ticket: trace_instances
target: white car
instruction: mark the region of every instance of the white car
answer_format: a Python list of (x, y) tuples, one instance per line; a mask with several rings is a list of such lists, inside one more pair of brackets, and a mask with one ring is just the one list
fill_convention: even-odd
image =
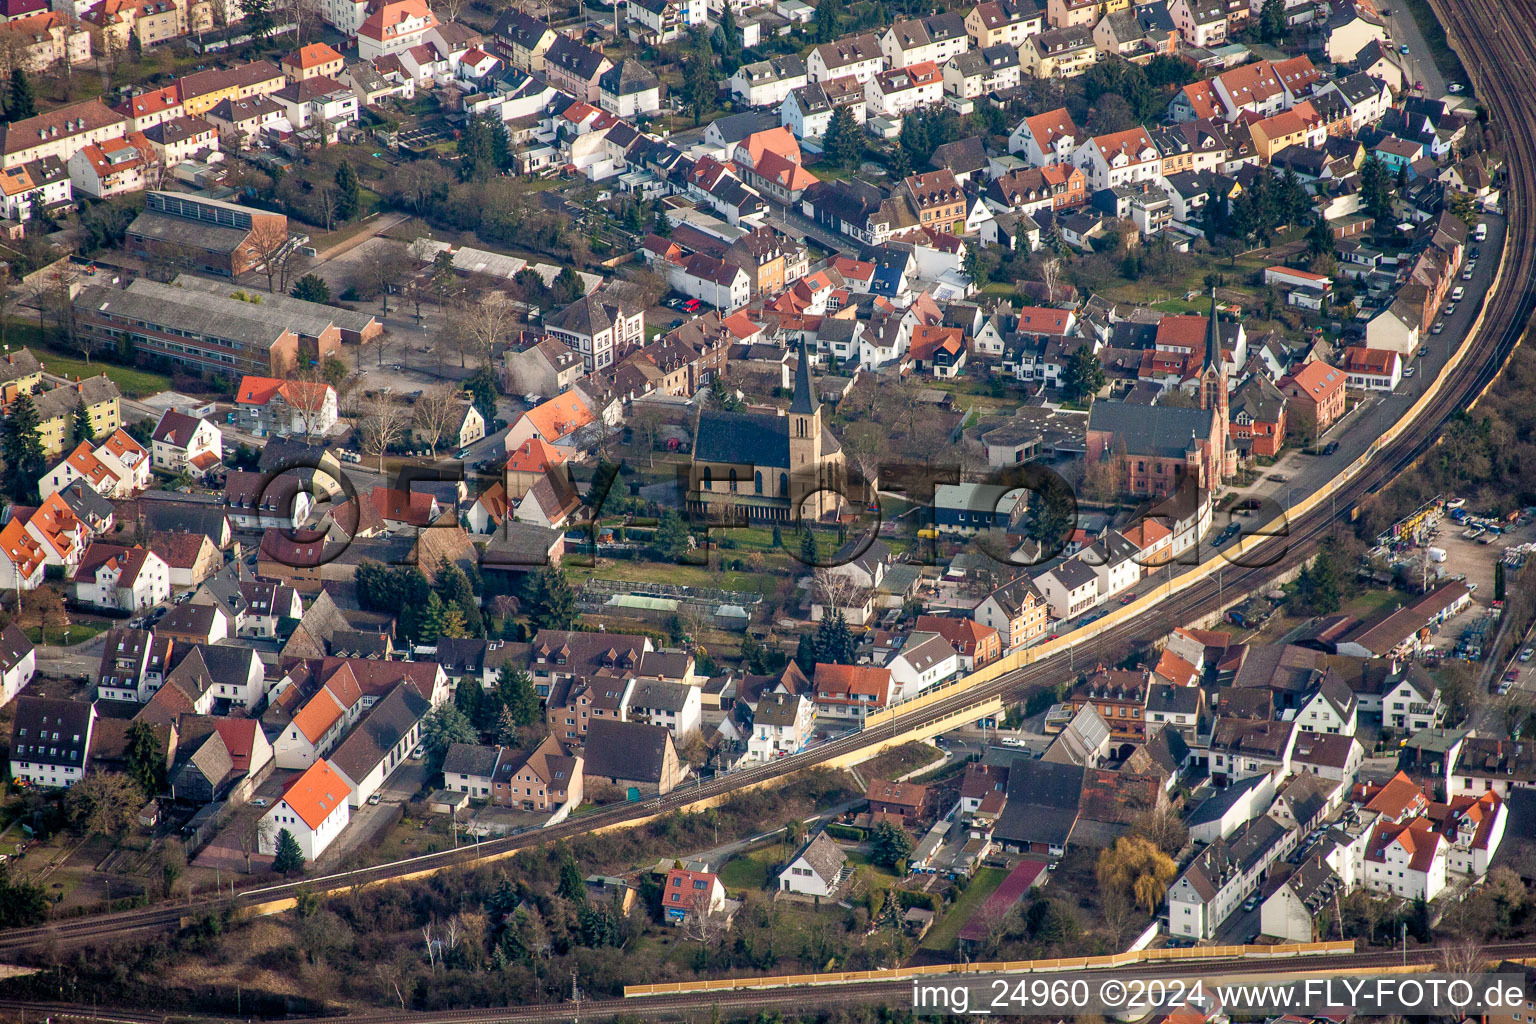
[(1464, 296), (1464, 287), (1458, 286), (1452, 290), (1451, 297), (1451, 302), (1460, 302)]
[(1447, 91), (1453, 94), (1461, 93), (1464, 87), (1461, 83), (1451, 83), (1447, 85)]
[(1533, 657), (1536, 657), (1536, 648), (1525, 648), (1520, 654), (1518, 660), (1522, 663), (1526, 663), (1531, 661)]
[(1403, 375), (1404, 379), (1413, 377), (1416, 372), (1416, 367), (1409, 367), (1403, 371)]

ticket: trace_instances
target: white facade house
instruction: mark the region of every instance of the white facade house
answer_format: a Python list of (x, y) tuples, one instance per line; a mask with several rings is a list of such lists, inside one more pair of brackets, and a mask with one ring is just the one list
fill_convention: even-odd
[(861, 86), (884, 68), (884, 58), (879, 41), (872, 33), (850, 37), (817, 46), (811, 52), (806, 62), (808, 82), (816, 83), (844, 77), (853, 77)]
[(281, 832), (286, 830), (296, 841), (307, 863), (317, 859), (340, 834), (350, 821), (349, 798), (351, 791), (345, 779), (324, 760), (319, 760), (291, 782), (283, 795), (261, 819), (265, 825), (261, 830), (259, 852), (268, 856), (276, 854)]
[(816, 716), (814, 704), (802, 695), (775, 692), (762, 695), (754, 712), (752, 729), (747, 741), (747, 761), (765, 762), (796, 753), (805, 748), (810, 741)]
[(1167, 891), (1169, 928), (1172, 935), (1199, 940), (1213, 938), (1222, 923), (1251, 894), (1257, 890), (1268, 867), (1294, 847), (1296, 836), (1269, 816), (1261, 815), (1242, 828), (1229, 840), (1218, 840), (1205, 848)]
[(666, 275), (669, 285), (677, 291), (715, 307), (725, 315), (747, 305), (751, 298), (751, 280), (743, 268), (703, 253), (693, 253), (677, 263), (666, 263)]
[(1093, 570), (1098, 580), (1098, 600), (1102, 602), (1135, 586), (1141, 578), (1143, 569), (1141, 549), (1117, 531), (1110, 530), (1076, 556)]
[(154, 469), (172, 474), (187, 470), (196, 472), (208, 469), (222, 460), (222, 433), (220, 428), (207, 419), (188, 416), (175, 410), (166, 410), (162, 415), (152, 435), (152, 463)]
[(960, 655), (950, 643), (937, 633), (913, 632), (905, 643), (884, 665), (890, 671), (894, 702), (906, 701), (960, 672)]
[(1358, 722), (1358, 701), (1353, 692), (1335, 676), (1329, 675), (1313, 693), (1305, 697), (1298, 709), (1295, 718), (1298, 728), (1306, 731), (1354, 736)]
[(138, 547), (129, 548), (97, 541), (90, 544), (74, 574), (75, 598), (79, 603), (101, 608), (132, 612), (146, 609), (170, 599), (169, 567), (157, 554)]
[(783, 103), (792, 91), (809, 83), (805, 62), (795, 55), (787, 55), (741, 66), (733, 73), (729, 81), (732, 94), (741, 104), (754, 107), (775, 107)]
[(36, 667), (35, 647), (18, 625), (10, 624), (0, 631), (0, 706), (10, 702), (32, 680)]
[(940, 66), (970, 48), (970, 37), (966, 30), (964, 17), (957, 12), (927, 18), (896, 21), (880, 36), (880, 47), (888, 68), (896, 69), (923, 62), (930, 62)]
[(842, 849), (823, 831), (819, 831), (795, 855), (778, 876), (778, 891), (812, 897), (829, 897), (833, 895), (846, 874), (847, 859)]
[(1072, 558), (1037, 577), (1034, 582), (1044, 596), (1052, 618), (1059, 620), (1071, 619), (1094, 607), (1100, 601), (1099, 576), (1095, 569), (1078, 558)]
[(642, 721), (666, 727), (679, 742), (700, 730), (702, 719), (701, 688), (678, 682), (653, 681), (634, 683), (626, 703), (628, 721)]
[(88, 766), (91, 738), (97, 716), (95, 703), (63, 699), (22, 695), (17, 700), (10, 744), (10, 766), (12, 778), (35, 786), (67, 788), (84, 777)]
[(1432, 900), (1445, 889), (1447, 882), (1447, 853), (1445, 840), (1421, 817), (1403, 824), (1379, 823), (1373, 831), (1365, 857), (1363, 885), (1367, 888), (1409, 900)]
[(921, 62), (882, 72), (872, 77), (865, 85), (865, 104), (868, 115), (893, 119), (901, 117), (910, 112), (942, 102), (944, 81), (938, 66), (930, 62)]
[(1161, 174), (1162, 158), (1144, 127), (1137, 127), (1125, 131), (1090, 138), (1077, 147), (1072, 156), (1073, 164), (1083, 170), (1092, 189), (1096, 190), (1155, 180)]

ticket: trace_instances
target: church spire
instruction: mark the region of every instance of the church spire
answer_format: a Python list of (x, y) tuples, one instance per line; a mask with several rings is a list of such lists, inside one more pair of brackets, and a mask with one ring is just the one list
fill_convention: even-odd
[(1210, 291), (1210, 307), (1206, 348), (1202, 370), (1215, 370), (1219, 371), (1222, 359), (1220, 345), (1220, 332), (1216, 305), (1215, 286), (1212, 284)]
[(806, 342), (802, 334), (792, 402), (789, 411), (793, 415), (816, 415), (819, 405), (812, 382), (809, 359)]

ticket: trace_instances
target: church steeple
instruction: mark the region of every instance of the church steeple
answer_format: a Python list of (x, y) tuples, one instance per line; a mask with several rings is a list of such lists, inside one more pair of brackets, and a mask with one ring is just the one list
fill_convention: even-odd
[(810, 360), (803, 334), (800, 341), (799, 358), (792, 401), (789, 411), (791, 415), (800, 415), (811, 416), (817, 414), (819, 405), (813, 385), (810, 370)]
[(1210, 307), (1206, 348), (1202, 370), (1216, 370), (1219, 374), (1221, 364), (1220, 339), (1220, 333), (1217, 315), (1215, 288), (1213, 284), (1210, 291)]

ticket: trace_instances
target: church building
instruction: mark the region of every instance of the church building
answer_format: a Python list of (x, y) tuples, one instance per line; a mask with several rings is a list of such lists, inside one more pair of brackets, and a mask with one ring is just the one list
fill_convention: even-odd
[(851, 505), (861, 506), (873, 498), (876, 482), (850, 478), (842, 446), (823, 424), (821, 407), (812, 380), (809, 355), (802, 340), (789, 414), (733, 412), (715, 409), (701, 411), (696, 422), (688, 499), (690, 511), (718, 522), (796, 522), (802, 517), (816, 521), (829, 518)]
[(1237, 452), (1230, 436), (1228, 387), (1213, 289), (1203, 362), (1197, 378), (1198, 407), (1192, 408), (1155, 404), (1150, 406), (1113, 401), (1095, 401), (1090, 411), (1086, 442), (1086, 457), (1089, 462), (1115, 460), (1122, 492), (1138, 497), (1161, 498), (1174, 494), (1185, 477), (1193, 477), (1200, 491), (1210, 491), (1237, 474)]

